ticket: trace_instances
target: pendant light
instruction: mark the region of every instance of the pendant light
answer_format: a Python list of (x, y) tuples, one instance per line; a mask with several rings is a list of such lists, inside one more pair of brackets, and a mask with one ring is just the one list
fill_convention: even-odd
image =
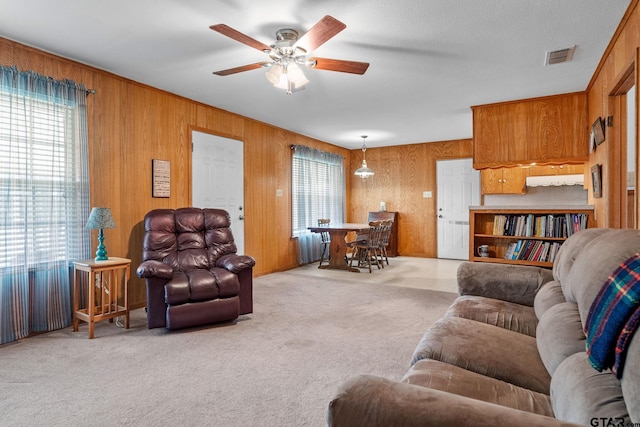
[(363, 150), (363, 157), (362, 166), (355, 171), (355, 175), (361, 177), (364, 181), (369, 177), (374, 175), (374, 171), (367, 166), (366, 157), (366, 141), (367, 135), (362, 135), (363, 141), (362, 152)]

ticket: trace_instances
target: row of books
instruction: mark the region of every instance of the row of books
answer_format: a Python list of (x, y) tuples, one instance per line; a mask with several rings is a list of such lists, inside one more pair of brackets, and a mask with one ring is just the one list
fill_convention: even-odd
[(569, 237), (576, 232), (587, 228), (588, 214), (574, 213), (567, 213), (565, 214), (498, 214), (494, 216), (493, 229), (493, 235), (504, 236), (541, 237), (566, 238)]
[(504, 258), (510, 260), (521, 260), (545, 262), (553, 262), (561, 245), (561, 242), (553, 242), (538, 240), (518, 240), (517, 242), (513, 242), (508, 245)]

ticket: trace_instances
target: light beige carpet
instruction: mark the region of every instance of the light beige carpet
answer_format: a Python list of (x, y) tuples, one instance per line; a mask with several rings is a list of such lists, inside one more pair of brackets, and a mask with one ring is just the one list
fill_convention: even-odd
[(428, 326), (443, 314), (456, 295), (451, 293), (359, 282), (353, 273), (344, 281), (309, 276), (292, 271), (257, 277), (254, 284), (254, 313), (229, 324), (171, 332), (161, 329), (147, 330), (144, 310), (133, 311), (129, 331), (107, 322), (96, 324), (95, 340), (87, 340), (87, 327), (84, 323), (76, 334), (70, 328), (30, 338), (0, 347), (0, 425), (13, 426), (325, 426), (327, 405), (340, 383), (355, 374), (372, 374), (398, 380), (408, 368), (412, 352)]

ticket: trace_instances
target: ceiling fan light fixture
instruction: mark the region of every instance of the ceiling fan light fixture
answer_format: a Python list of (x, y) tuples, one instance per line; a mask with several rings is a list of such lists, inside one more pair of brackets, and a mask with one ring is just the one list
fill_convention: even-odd
[(363, 141), (363, 145), (362, 149), (363, 153), (363, 157), (362, 166), (355, 171), (355, 175), (360, 177), (362, 180), (366, 180), (367, 178), (372, 176), (375, 174), (374, 171), (367, 166), (366, 157), (366, 141), (367, 135), (362, 135)]
[(302, 90), (309, 81), (296, 63), (290, 63), (285, 66), (281, 64), (274, 64), (265, 74), (265, 76), (269, 82), (273, 84), (274, 87), (285, 90), (289, 95), (295, 91)]
[(301, 87), (309, 83), (309, 81), (304, 74), (301, 68), (295, 63), (290, 63), (287, 68), (287, 72), (288, 80), (295, 84), (297, 87)]
[(272, 65), (269, 69), (265, 74), (265, 76), (269, 82), (273, 84), (274, 86), (280, 83), (281, 77), (284, 75), (283, 68), (280, 64), (272, 64)]

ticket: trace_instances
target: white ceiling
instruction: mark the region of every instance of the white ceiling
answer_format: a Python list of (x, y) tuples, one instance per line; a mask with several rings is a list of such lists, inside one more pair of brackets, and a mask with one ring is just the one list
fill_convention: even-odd
[[(160, 89), (350, 149), (362, 147), (361, 134), (368, 134), (367, 147), (438, 141), (473, 137), (470, 106), (585, 90), (602, 55), (629, 4), (629, 0), (283, 0), (122, 0), (96, 1), (76, 0), (0, 0), (0, 36), (85, 63)], [(224, 23), (266, 44), (272, 44), (276, 29), (290, 27), (304, 33), (325, 15), (332, 15), (348, 27), (310, 55), (371, 63), (364, 76), (320, 70), (304, 70), (309, 81), (306, 90), (289, 95), (269, 84), (262, 68), (221, 78), (211, 72), (266, 60), (266, 55), (209, 29), (210, 25)], [(571, 62), (544, 67), (545, 52), (562, 48), (577, 45)]]

